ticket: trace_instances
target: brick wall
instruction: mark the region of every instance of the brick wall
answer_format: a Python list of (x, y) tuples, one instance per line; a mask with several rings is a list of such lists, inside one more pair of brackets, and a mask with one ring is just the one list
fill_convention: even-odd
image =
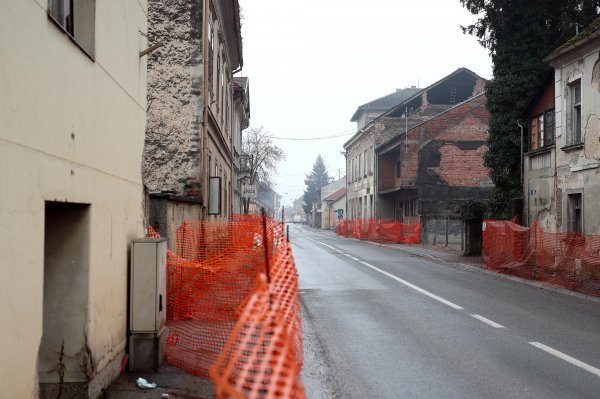
[(395, 178), (396, 160), (401, 160), (401, 177), (394, 180), (394, 188), (419, 188), (420, 215), (435, 214), (457, 214), (461, 205), (468, 201), (484, 199), (489, 197), (493, 186), (483, 158), (487, 148), (489, 114), (485, 106), (486, 96), (479, 96), (455, 107), (409, 130), (407, 141), (403, 135), (395, 139), (384, 147), (387, 151), (379, 156), (378, 179), (380, 183), (380, 189), (391, 188), (390, 182)]

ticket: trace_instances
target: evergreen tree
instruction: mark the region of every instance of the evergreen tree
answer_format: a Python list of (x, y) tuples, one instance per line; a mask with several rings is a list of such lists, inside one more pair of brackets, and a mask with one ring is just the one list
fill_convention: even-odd
[(533, 94), (551, 71), (550, 67), (543, 62), (543, 58), (558, 46), (576, 33), (576, 24), (582, 29), (598, 17), (600, 0), (460, 0), (464, 7), (473, 14), (478, 16), (478, 20), (472, 25), (462, 28), (464, 32), (476, 36), (481, 44), (490, 51), (493, 65), (493, 79), (486, 85), (487, 105), (490, 112), (489, 148), (484, 161), (491, 171), (491, 176), (496, 188), (496, 202), (504, 203), (512, 199), (522, 197), (522, 183), (520, 179), (520, 132), (517, 124)]
[(314, 162), (312, 170), (305, 178), (306, 189), (303, 197), (304, 201), (303, 208), (306, 214), (311, 213), (313, 205), (318, 199), (318, 192), (321, 188), (329, 183), (330, 179), (327, 172), (327, 168), (321, 155), (319, 154)]

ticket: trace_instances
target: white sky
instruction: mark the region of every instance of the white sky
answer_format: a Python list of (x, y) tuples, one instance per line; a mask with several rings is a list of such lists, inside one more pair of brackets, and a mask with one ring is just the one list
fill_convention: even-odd
[[(474, 37), (462, 34), (460, 26), (473, 22), (475, 18), (462, 8), (459, 0), (310, 0), (300, 1), (278, 0), (239, 0), (243, 13), (242, 27), (244, 62), (242, 75), (250, 78), (251, 127), (262, 126), (275, 137), (310, 138), (356, 132), (356, 124), (349, 121), (358, 106), (402, 88), (414, 85), (425, 87), (461, 67), (467, 67), (486, 79), (491, 77), (491, 62), (488, 52), (478, 44)], [(345, 161), (340, 152), (350, 135), (334, 139), (310, 141), (274, 140), (285, 151), (287, 159), (279, 165), (278, 175), (274, 176), (275, 190), (283, 196), (282, 205), (289, 205), (304, 192), (304, 176), (311, 171), (313, 163), (319, 153), (325, 158), (331, 176), (338, 174), (338, 168), (345, 176)]]

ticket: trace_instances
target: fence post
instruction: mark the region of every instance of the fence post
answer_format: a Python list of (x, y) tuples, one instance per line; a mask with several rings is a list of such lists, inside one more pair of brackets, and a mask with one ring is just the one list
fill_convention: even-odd
[(447, 247), (449, 242), (449, 216), (446, 216), (445, 221), (445, 247)]
[(271, 279), (270, 272), (268, 243), (267, 228), (267, 218), (265, 209), (263, 206), (262, 210), (262, 214), (263, 236), (263, 244), (265, 256), (265, 269), (267, 280), (269, 284), (271, 283)]

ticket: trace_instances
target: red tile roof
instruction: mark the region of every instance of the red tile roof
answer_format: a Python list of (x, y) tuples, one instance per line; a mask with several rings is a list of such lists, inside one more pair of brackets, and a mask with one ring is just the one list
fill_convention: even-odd
[(343, 187), (327, 197), (322, 201), (330, 201), (334, 202), (337, 201), (346, 195), (346, 189), (347, 188)]

